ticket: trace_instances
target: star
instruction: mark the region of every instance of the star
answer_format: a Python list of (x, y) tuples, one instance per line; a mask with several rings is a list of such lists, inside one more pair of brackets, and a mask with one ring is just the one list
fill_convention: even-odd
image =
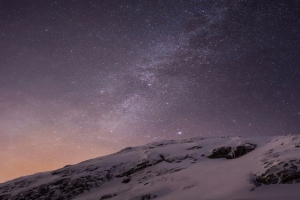
[[(71, 4), (58, 1), (33, 4), (36, 0), (32, 3), (8, 1), (1, 15), (0, 76), (0, 146), (5, 151), (0, 158), (7, 161), (0, 163), (0, 170), (8, 171), (0, 178), (0, 182), (23, 175), (58, 168), (65, 165), (113, 153), (125, 147), (143, 145), (149, 142), (167, 139), (188, 139), (185, 137), (237, 135), (245, 136), (260, 135), (282, 135), (287, 132), (299, 135), (300, 125), (299, 120), (300, 50), (300, 38), (299, 1), (236, 1), (233, 5), (232, 1), (156, 1), (148, 0), (140, 1), (104, 2), (78, 0)], [(36, 163), (46, 163), (37, 167), (32, 167)], [(61, 152), (66, 155), (63, 159)]]

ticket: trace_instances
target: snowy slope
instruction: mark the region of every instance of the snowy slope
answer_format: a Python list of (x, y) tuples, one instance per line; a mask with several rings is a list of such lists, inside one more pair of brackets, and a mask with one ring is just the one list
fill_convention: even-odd
[(187, 140), (177, 141), (171, 140), (152, 143), (143, 146), (126, 148), (114, 154), (90, 160), (53, 171), (35, 174), (30, 176), (22, 177), (0, 184), (0, 200), (43, 199), (61, 199), (92, 200), (107, 199), (118, 200), (179, 199), (200, 200), (204, 199), (215, 200), (220, 199), (224, 200), (269, 199), (276, 200), (283, 199), (296, 200), (300, 199), (300, 173), (298, 169), (300, 165), (300, 136), (276, 136), (247, 138), (235, 137), (209, 138), (195, 138)]

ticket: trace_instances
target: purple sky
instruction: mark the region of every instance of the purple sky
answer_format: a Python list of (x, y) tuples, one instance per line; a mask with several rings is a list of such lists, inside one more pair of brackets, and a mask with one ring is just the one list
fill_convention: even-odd
[(298, 134), (300, 127), (300, 28), (299, 1), (222, 0), (218, 1), (206, 0), (142, 0), (75, 0), (71, 1), (1, 0), (0, 5), (0, 143), (1, 173), (0, 182), (23, 175), (53, 169), (95, 157), (109, 154), (128, 146), (134, 146), (163, 139), (176, 139), (200, 136), (240, 135), (245, 136)]

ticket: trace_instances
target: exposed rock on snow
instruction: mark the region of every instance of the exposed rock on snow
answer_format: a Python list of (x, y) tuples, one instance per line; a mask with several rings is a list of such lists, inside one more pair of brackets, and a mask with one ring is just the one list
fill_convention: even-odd
[(266, 172), (256, 177), (254, 181), (253, 181), (256, 186), (260, 186), (263, 184), (267, 184), (265, 185), (272, 184), (289, 184), (300, 183), (300, 172), (298, 169), (299, 164), (300, 166), (300, 161), (292, 160), (288, 161), (290, 162), (280, 162), (279, 164), (271, 166), (271, 167), (266, 170)]
[(240, 157), (254, 150), (256, 146), (256, 144), (253, 144), (248, 143), (235, 147), (222, 147), (214, 149), (213, 148), (212, 154), (207, 157), (209, 158), (221, 158), (232, 159)]
[(130, 177), (128, 178), (123, 179), (122, 183), (129, 183), (131, 179)]
[(156, 195), (146, 194), (147, 195), (142, 195), (141, 198), (141, 200), (150, 200), (156, 198)]
[[(300, 144), (300, 137), (294, 136), (245, 138), (237, 137), (207, 138), (194, 138), (180, 141), (170, 140), (155, 142), (142, 146), (126, 148), (114, 154), (82, 162), (75, 165), (68, 165), (60, 169), (49, 172), (40, 173), (20, 178), (0, 184), (0, 200), (81, 200), (97, 200), (101, 199), (124, 200), (145, 200), (157, 198), (163, 200), (173, 199), (178, 200), (185, 199), (198, 200), (200, 196), (202, 199), (229, 200), (245, 199), (262, 200), (269, 199), (280, 200), (286, 198), (287, 193), (290, 199), (297, 199), (300, 195), (299, 185), (293, 188), (294, 183), (300, 183), (300, 148), (295, 147)], [(276, 184), (276, 189), (269, 188)], [(212, 158), (228, 158), (226, 159), (210, 159)], [(288, 188), (281, 186), (290, 184)], [(261, 186), (254, 190), (255, 186)], [(267, 192), (272, 189), (272, 193)]]
[(194, 146), (192, 147), (186, 149), (188, 150), (199, 149), (203, 147), (200, 146)]
[(104, 195), (99, 199), (102, 200), (111, 198), (118, 195), (116, 194), (107, 194), (109, 195)]

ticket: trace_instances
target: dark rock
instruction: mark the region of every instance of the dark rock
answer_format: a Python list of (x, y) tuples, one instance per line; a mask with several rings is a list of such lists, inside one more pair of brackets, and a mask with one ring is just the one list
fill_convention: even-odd
[(178, 156), (169, 156), (168, 154), (168, 156), (161, 154), (159, 155), (163, 162), (164, 161), (168, 163), (179, 163), (186, 159), (188, 159), (188, 158), (194, 161), (198, 160), (198, 155), (196, 154), (185, 154)]
[(199, 149), (203, 147), (200, 146), (194, 146), (192, 147), (186, 149), (188, 150)]
[(47, 185), (43, 184), (44, 185), (39, 186), (38, 191), (39, 194), (44, 195), (47, 193), (48, 193), (49, 189)]
[(62, 168), (58, 170), (56, 170), (52, 172), (52, 175), (62, 175), (64, 177), (65, 176), (69, 176), (74, 172), (67, 167), (65, 168), (66, 167)]
[(129, 183), (131, 180), (131, 178), (126, 178), (122, 180), (122, 183)]
[(181, 143), (191, 143), (196, 142), (192, 139), (184, 139), (186, 140), (182, 140)]
[(214, 149), (213, 150), (211, 154), (212, 155), (207, 156), (207, 158), (213, 158), (211, 159), (217, 158), (221, 158), (232, 159), (240, 157), (252, 151), (256, 148), (256, 144), (254, 144), (246, 143), (246, 144), (235, 147), (222, 147)]
[(2, 194), (4, 195), (0, 194), (0, 199), (3, 200), (7, 200), (11, 197), (10, 196), (9, 194)]
[(116, 194), (106, 194), (108, 195), (103, 195), (100, 199), (100, 200), (112, 198), (113, 197), (118, 195)]
[(0, 190), (2, 190), (2, 193), (10, 192), (13, 188), (13, 186), (9, 184), (3, 187), (0, 187)]
[(141, 198), (141, 200), (149, 200), (153, 199), (157, 197), (156, 195), (146, 194), (147, 195), (142, 195)]
[(256, 176), (254, 181), (253, 182), (256, 187), (260, 186), (263, 184), (267, 185), (272, 184), (289, 184), (300, 183), (300, 173), (297, 166), (295, 166), (292, 161), (292, 163), (286, 163), (280, 162), (282, 163), (273, 166), (266, 170), (266, 172), (258, 176)]
[(61, 178), (63, 179), (56, 180), (53, 184), (53, 185), (57, 186), (55, 185), (60, 185), (64, 183), (68, 183), (70, 179), (71, 178)]
[(162, 159), (154, 160), (149, 160), (145, 159), (147, 160), (143, 160), (138, 164), (131, 168), (126, 170), (126, 171), (121, 173), (115, 176), (117, 177), (121, 177), (128, 176), (139, 171), (143, 170), (148, 167), (150, 167), (159, 163), (163, 161)]
[(209, 158), (227, 158), (230, 153), (232, 149), (231, 147), (219, 147), (221, 148), (213, 149), (212, 154), (207, 157)]
[(184, 169), (185, 168), (180, 168), (176, 167), (178, 168), (174, 168), (170, 170), (170, 173), (172, 173), (180, 171)]
[[(29, 200), (27, 199), (56, 200), (62, 199), (60, 200), (72, 199), (76, 196), (90, 190), (90, 189), (101, 186), (104, 182), (108, 182), (112, 178), (112, 174), (115, 169), (115, 165), (108, 170), (104, 170), (103, 172), (95, 174), (94, 176), (90, 175), (79, 177), (75, 179), (67, 178), (61, 178), (54, 180), (48, 184), (44, 184), (37, 187), (34, 187), (27, 191), (21, 192), (15, 196), (9, 198), (12, 200), (23, 199)], [(17, 184), (22, 186), (26, 182), (22, 181)], [(7, 186), (3, 189), (8, 189), (11, 188)], [(6, 198), (0, 198), (2, 200), (2, 199), (6, 200)]]

